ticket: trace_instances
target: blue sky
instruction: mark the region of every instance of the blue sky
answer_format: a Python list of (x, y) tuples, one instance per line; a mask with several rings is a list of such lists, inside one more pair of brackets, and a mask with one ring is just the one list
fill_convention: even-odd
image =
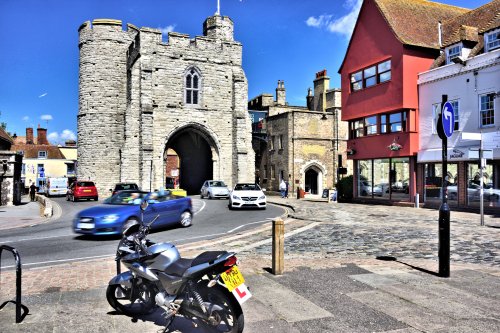
[[(202, 35), (202, 25), (204, 20), (215, 13), (218, 0), (0, 0), (0, 122), (6, 122), (8, 132), (24, 136), (26, 127), (41, 125), (48, 129), (49, 138), (53, 144), (76, 138), (78, 105), (78, 28), (83, 22), (99, 18), (112, 18), (141, 27), (159, 28), (165, 31), (174, 31), (188, 34), (192, 36)], [(308, 87), (312, 86), (316, 72), (326, 68), (331, 79), (331, 88), (340, 86), (340, 79), (337, 72), (344, 56), (351, 32), (362, 0), (220, 0), (221, 14), (231, 16), (235, 25), (235, 39), (243, 44), (243, 66), (249, 83), (249, 99), (265, 92), (274, 94), (278, 80), (284, 80), (287, 91), (287, 101), (292, 105), (304, 105)], [(487, 0), (441, 0), (440, 2), (467, 8), (476, 8), (488, 2)]]

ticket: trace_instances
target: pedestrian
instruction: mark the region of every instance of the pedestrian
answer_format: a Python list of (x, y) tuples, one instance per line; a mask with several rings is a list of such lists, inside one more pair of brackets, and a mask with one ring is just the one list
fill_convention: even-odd
[(286, 184), (284, 180), (282, 179), (279, 187), (281, 194), (281, 198), (285, 198), (286, 186)]
[(289, 181), (287, 181), (289, 180), (285, 181), (286, 186), (285, 193), (285, 197), (288, 198), (289, 192)]
[(31, 201), (35, 201), (35, 199), (36, 187), (34, 183), (32, 182), (29, 188), (30, 197)]

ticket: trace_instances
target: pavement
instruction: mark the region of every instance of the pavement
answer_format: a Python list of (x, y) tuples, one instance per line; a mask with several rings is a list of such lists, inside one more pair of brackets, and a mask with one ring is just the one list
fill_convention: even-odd
[[(243, 306), (245, 317), (245, 332), (253, 333), (282, 332), (379, 332), (402, 333), (433, 332), (500, 332), (500, 217), (491, 215), (484, 216), (485, 226), (480, 226), (479, 214), (451, 211), (451, 243), (450, 278), (439, 277), (438, 238), (438, 211), (420, 208), (324, 202), (320, 200), (301, 200), (270, 197), (268, 201), (288, 208), (288, 217), (285, 221), (285, 270), (283, 275), (276, 276), (270, 273), (272, 245), (271, 223), (246, 232), (235, 233), (222, 238), (181, 245), (178, 250), (187, 258), (212, 249), (236, 251), (241, 262), (240, 266), (253, 295)], [(32, 269), (22, 269), (22, 303), (29, 308), (29, 313), (20, 324), (16, 324), (14, 306), (10, 304), (0, 311), (0, 332), (157, 332), (162, 330), (162, 315), (160, 310), (147, 317), (131, 318), (116, 313), (106, 302), (105, 293), (107, 282), (116, 273), (113, 257)], [(5, 216), (9, 216), (9, 224), (23, 226), (23, 219), (32, 218), (31, 222), (50, 223), (47, 219), (38, 220), (33, 204), (26, 204), (23, 216), (15, 207), (0, 207), (0, 229)], [(0, 274), (0, 302), (14, 298), (15, 272), (7, 269)], [(196, 327), (182, 317), (175, 320), (171, 332), (208, 332), (201, 326)]]

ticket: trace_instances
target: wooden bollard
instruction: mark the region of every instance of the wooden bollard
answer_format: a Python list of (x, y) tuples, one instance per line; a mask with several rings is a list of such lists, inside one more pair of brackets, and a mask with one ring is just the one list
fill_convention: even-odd
[(273, 221), (273, 230), (272, 234), (273, 238), (272, 247), (272, 273), (275, 275), (282, 275), (284, 270), (284, 221), (279, 218)]

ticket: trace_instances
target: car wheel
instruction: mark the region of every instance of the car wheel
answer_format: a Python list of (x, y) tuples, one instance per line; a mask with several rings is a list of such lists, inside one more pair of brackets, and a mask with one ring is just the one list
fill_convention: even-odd
[(200, 199), (204, 199), (204, 197), (203, 193), (200, 193)]
[(97, 196), (93, 199), (96, 201), (98, 201), (98, 197)]
[(211, 200), (213, 199), (212, 195), (209, 191), (208, 195), (208, 199)]
[(190, 211), (186, 211), (181, 214), (180, 223), (182, 227), (188, 227), (192, 225), (192, 214)]

